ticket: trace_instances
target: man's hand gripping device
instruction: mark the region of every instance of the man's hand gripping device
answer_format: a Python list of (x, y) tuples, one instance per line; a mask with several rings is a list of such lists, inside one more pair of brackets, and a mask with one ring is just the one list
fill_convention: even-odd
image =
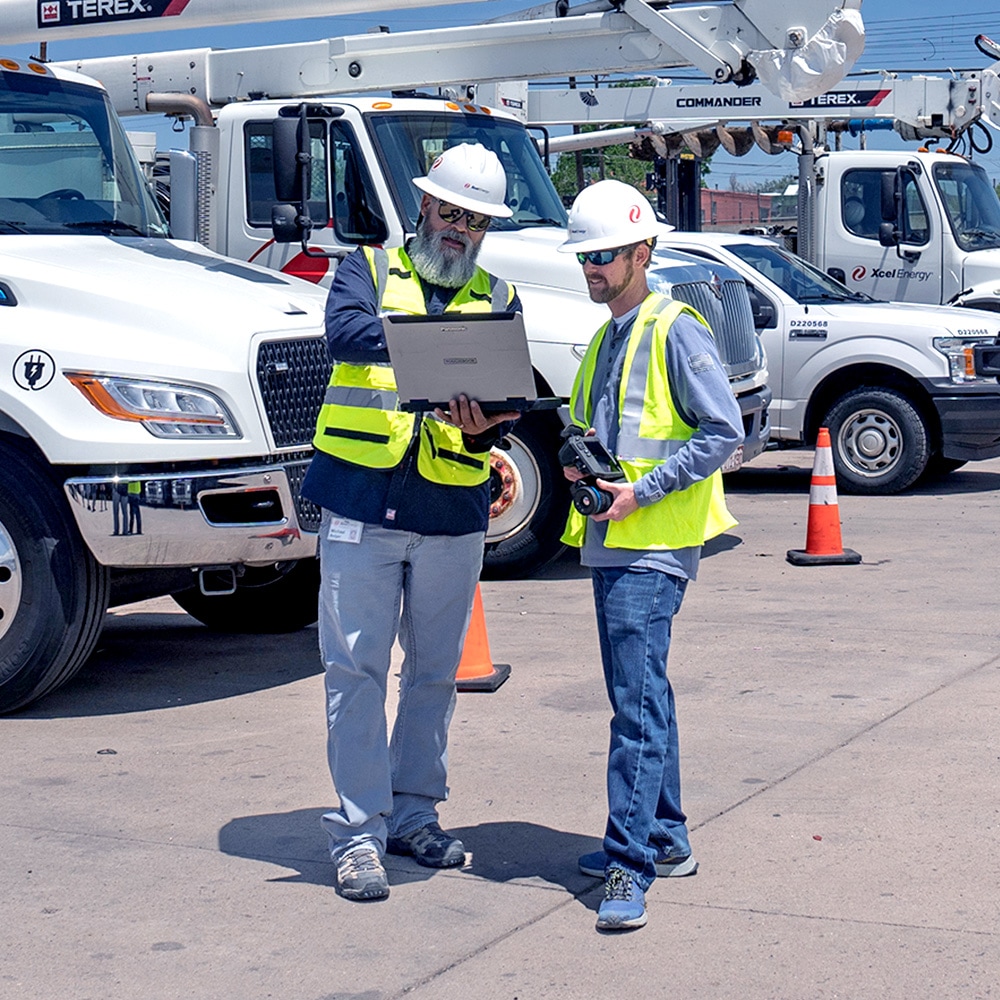
[(582, 478), (570, 484), (570, 495), (575, 508), (580, 513), (587, 516), (604, 513), (610, 508), (615, 497), (611, 492), (599, 488), (595, 482), (598, 478), (611, 482), (624, 482), (627, 478), (615, 458), (596, 436), (586, 436), (579, 426), (571, 424), (562, 431), (563, 443), (557, 457), (563, 466), (576, 468), (583, 474)]

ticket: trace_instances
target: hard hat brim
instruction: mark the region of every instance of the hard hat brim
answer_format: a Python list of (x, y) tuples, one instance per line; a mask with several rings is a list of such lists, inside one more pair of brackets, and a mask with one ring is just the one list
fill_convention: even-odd
[(666, 223), (656, 222), (655, 226), (638, 232), (629, 242), (624, 244), (610, 236), (603, 236), (577, 240), (569, 239), (555, 249), (559, 252), (566, 253), (587, 252), (598, 250), (613, 249), (623, 245), (630, 245), (656, 238), (670, 231), (674, 231), (675, 227)]
[(502, 204), (497, 205), (453, 192), (424, 177), (417, 177), (412, 180), (413, 184), (421, 190), (440, 200), (474, 212), (479, 212), (493, 217), (508, 218), (513, 215), (513, 211), (507, 206)]

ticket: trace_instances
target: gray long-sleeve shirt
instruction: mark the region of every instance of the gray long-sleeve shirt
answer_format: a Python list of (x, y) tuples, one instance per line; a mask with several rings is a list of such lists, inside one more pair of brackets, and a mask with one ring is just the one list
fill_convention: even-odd
[[(668, 379), (673, 403), (680, 416), (696, 430), (689, 441), (665, 462), (653, 469), (634, 484), (636, 499), (642, 508), (662, 500), (667, 494), (683, 489), (714, 474), (743, 441), (742, 417), (711, 334), (703, 325), (684, 313), (671, 325), (666, 344)], [(592, 423), (598, 437), (614, 453), (619, 426), (618, 393), (627, 337), (638, 312), (638, 307), (616, 321), (606, 334), (598, 354), (592, 386)], [(607, 524), (587, 518), (585, 538), (581, 553), (581, 564), (593, 567), (629, 567), (657, 569), (685, 579), (695, 579), (702, 546), (670, 550), (640, 551), (604, 547)]]

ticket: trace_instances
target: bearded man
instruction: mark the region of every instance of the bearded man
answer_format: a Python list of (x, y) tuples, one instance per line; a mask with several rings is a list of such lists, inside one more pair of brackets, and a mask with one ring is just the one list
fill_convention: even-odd
[[(322, 817), (340, 894), (350, 900), (378, 900), (389, 895), (384, 853), (410, 855), (423, 865), (442, 869), (464, 863), (463, 843), (440, 828), (436, 806), (446, 798), (447, 733), (455, 701), (455, 679), (481, 567), (489, 504), (489, 451), (518, 414), (483, 415), (478, 403), (463, 396), (451, 401), (449, 412), (411, 414), (400, 411), (380, 317), (387, 312), (434, 315), (449, 312), (521, 311), (514, 288), (476, 265), (477, 255), (493, 216), (508, 217), (505, 173), (496, 155), (479, 144), (461, 144), (443, 151), (424, 176), (412, 179), (422, 195), (416, 233), (401, 249), (360, 248), (338, 267), (326, 308), (327, 342), (335, 363), (314, 439), (316, 451), (301, 493), (321, 507), (319, 637), (326, 682), (329, 769), (341, 804)], [(388, 740), (385, 701), (391, 650), (397, 635), (404, 651), (396, 722)]]

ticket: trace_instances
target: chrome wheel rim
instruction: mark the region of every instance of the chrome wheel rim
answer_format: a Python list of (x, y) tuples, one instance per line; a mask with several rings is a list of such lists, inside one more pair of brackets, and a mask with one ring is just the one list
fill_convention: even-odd
[(898, 423), (882, 410), (874, 409), (862, 409), (851, 415), (838, 432), (838, 444), (841, 458), (851, 472), (865, 478), (877, 478), (889, 474), (902, 461), (904, 448), (901, 428)]
[(22, 586), (22, 572), (16, 549), (10, 534), (4, 524), (0, 521), (0, 639), (4, 636), (13, 623), (20, 605)]
[(514, 434), (509, 434), (506, 439), (510, 446), (509, 452), (493, 448), (491, 455), (490, 485), (491, 489), (490, 519), (486, 537), (486, 544), (502, 542), (526, 528), (537, 511), (540, 502), (541, 476), (539, 467), (531, 453)]

